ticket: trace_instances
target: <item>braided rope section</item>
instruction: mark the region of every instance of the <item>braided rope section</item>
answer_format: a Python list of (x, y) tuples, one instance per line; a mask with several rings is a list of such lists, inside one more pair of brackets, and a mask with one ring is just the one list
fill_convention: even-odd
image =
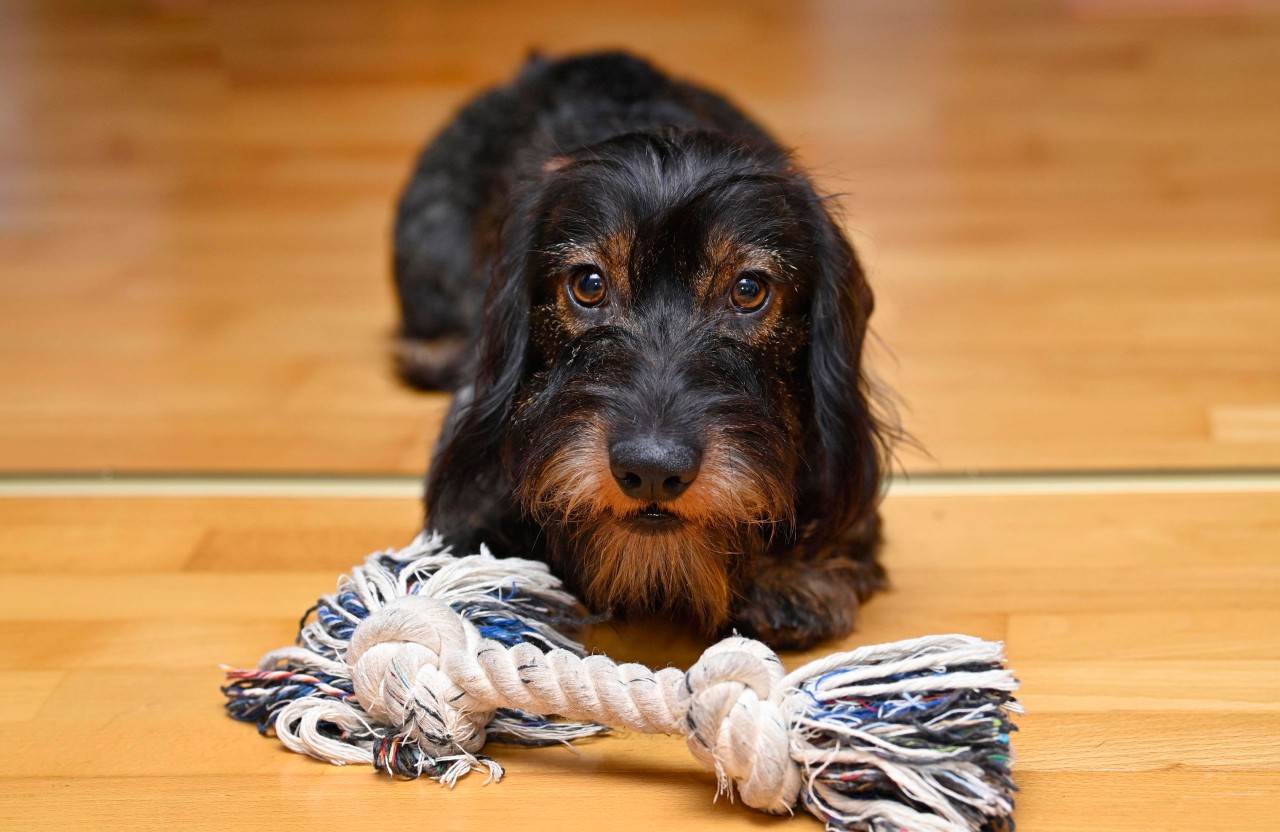
[(790, 812), (801, 786), (800, 770), (790, 761), (786, 722), (773, 694), (784, 674), (779, 658), (760, 642), (739, 638), (726, 639), (708, 650), (689, 674), (672, 668), (654, 671), (640, 664), (617, 664), (603, 655), (582, 656), (559, 647), (545, 652), (528, 642), (508, 647), (482, 636), (477, 629), (438, 599), (410, 596), (392, 601), (357, 627), (346, 655), (356, 696), (373, 719), (390, 724), (412, 725), (423, 717), (454, 726), (454, 737), (482, 737), (489, 713), (504, 707), (546, 713), (647, 733), (686, 735), (693, 753), (719, 774), (723, 790), (732, 791), (730, 784), (748, 805), (773, 813)]
[[(1010, 740), (1017, 682), (1003, 663), (1002, 646), (964, 635), (931, 636), (832, 655), (786, 674), (778, 657), (762, 643), (734, 636), (710, 647), (688, 672), (616, 663), (600, 655), (584, 656), (580, 647), (555, 633), (552, 623), (569, 619), (572, 601), (539, 563), (478, 556), (450, 559), (434, 538), (419, 538), (417, 556), (383, 552), (321, 602), (316, 621), (302, 628), (299, 646), (269, 653), (258, 671), (232, 672), (228, 706), (237, 717), (256, 720), (291, 749), (336, 762), (372, 762), (396, 773), (425, 773), (450, 785), (473, 768), (501, 777), (498, 763), (478, 753), (488, 736), (546, 745), (592, 734), (610, 727), (683, 736), (696, 759), (716, 773), (721, 792), (772, 814), (790, 813), (798, 803), (837, 830), (969, 832), (1010, 828), (1013, 806)], [(556, 723), (531, 714), (555, 714), (576, 722)], [(388, 564), (400, 564), (393, 581), (384, 571)], [(359, 597), (359, 605), (342, 601), (345, 591)]]

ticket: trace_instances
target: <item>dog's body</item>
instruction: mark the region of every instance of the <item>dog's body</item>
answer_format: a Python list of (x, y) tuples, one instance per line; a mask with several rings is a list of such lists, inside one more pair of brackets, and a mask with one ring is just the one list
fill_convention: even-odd
[(394, 263), (404, 319), (398, 356), (403, 375), (418, 386), (459, 388), (427, 480), (429, 523), (462, 549), (485, 543), (498, 554), (544, 558), (588, 604), (599, 611), (666, 613), (696, 621), (708, 633), (732, 626), (786, 648), (848, 633), (857, 604), (884, 583), (876, 553), (882, 436), (869, 404), (860, 355), (872, 298), (854, 254), (810, 183), (772, 139), (727, 101), (624, 54), (602, 54), (554, 62), (534, 58), (516, 80), (471, 102), (425, 151), (399, 206)]

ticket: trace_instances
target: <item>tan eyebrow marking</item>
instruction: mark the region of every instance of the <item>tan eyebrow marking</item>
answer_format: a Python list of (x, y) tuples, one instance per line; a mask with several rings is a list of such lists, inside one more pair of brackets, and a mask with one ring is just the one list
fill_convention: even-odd
[(754, 244), (743, 244), (728, 235), (718, 235), (709, 240), (706, 246), (706, 264), (695, 278), (694, 289), (697, 297), (709, 304), (715, 296), (727, 294), (735, 277), (745, 271), (760, 271), (780, 282), (791, 282), (790, 267), (776, 250)]

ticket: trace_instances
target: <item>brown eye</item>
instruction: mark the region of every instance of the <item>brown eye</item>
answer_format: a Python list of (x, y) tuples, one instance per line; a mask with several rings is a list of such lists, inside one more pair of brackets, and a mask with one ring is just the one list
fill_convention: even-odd
[(754, 312), (763, 306), (768, 296), (768, 289), (764, 280), (751, 274), (744, 274), (739, 276), (732, 289), (730, 299), (732, 306), (740, 312)]
[(575, 301), (581, 306), (590, 308), (598, 306), (605, 300), (607, 284), (599, 269), (592, 267), (585, 267), (576, 271), (570, 276), (568, 284), (570, 293)]

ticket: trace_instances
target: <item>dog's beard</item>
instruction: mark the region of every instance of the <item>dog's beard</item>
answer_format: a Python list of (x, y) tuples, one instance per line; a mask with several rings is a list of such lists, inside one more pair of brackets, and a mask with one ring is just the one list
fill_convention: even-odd
[(548, 530), (549, 542), (577, 561), (582, 594), (593, 609), (625, 613), (676, 610), (690, 614), (705, 630), (712, 631), (727, 619), (733, 594), (730, 576), (742, 542), (741, 536), (716, 528), (683, 522), (679, 528), (655, 532), (643, 532), (627, 527), (627, 520), (608, 516), (592, 521), (559, 524)]
[(791, 476), (735, 450), (727, 431), (713, 431), (708, 438), (699, 475), (678, 500), (660, 506), (675, 517), (651, 527), (636, 517), (650, 506), (624, 495), (611, 476), (604, 424), (591, 420), (580, 422), (572, 438), (557, 446), (523, 478), (519, 493), (525, 509), (541, 524), (551, 562), (593, 609), (620, 612), (685, 611), (710, 632), (723, 625), (728, 618), (735, 590), (733, 576), (740, 561), (763, 549), (777, 529), (792, 522)]

